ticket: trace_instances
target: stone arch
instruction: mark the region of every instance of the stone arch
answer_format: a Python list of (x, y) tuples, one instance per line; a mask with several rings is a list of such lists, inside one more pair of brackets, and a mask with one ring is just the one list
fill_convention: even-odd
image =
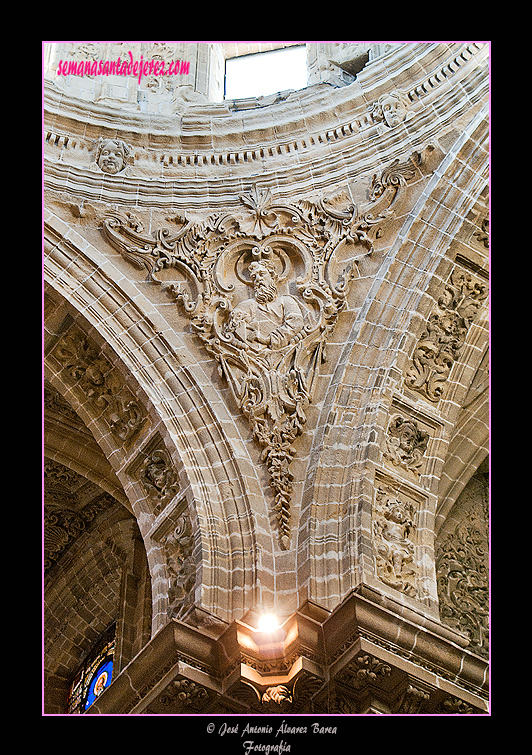
[[(227, 620), (242, 615), (249, 607), (273, 592), (272, 586), (257, 578), (259, 560), (273, 549), (269, 518), (255, 471), (241, 438), (226, 431), (234, 425), (221, 400), (199, 387), (208, 384), (200, 364), (194, 362), (176, 333), (170, 330), (162, 317), (131, 282), (126, 280), (109, 259), (52, 213), (46, 213), (44, 279), (73, 309), (107, 353), (112, 353), (117, 364), (144, 407), (151, 423), (148, 433), (159, 432), (186, 482), (183, 488), (198, 530), (197, 556), (201, 573), (195, 598), (201, 607)], [(111, 437), (105, 422), (62, 381), (46, 358), (46, 368), (52, 383), (80, 414), (109, 461), (127, 496), (140, 528), (148, 555), (154, 590), (154, 631), (166, 622), (168, 575), (160, 547), (154, 539), (144, 494), (126, 473), (133, 457)], [(263, 573), (272, 573), (268, 564), (261, 563)]]
[[(394, 390), (401, 390), (403, 372), (428, 315), (435, 290), (449, 274), (452, 264), (446, 254), (465, 217), (485, 187), (488, 179), (487, 107), (483, 107), (464, 130), (434, 173), (401, 227), (389, 252), (376, 275), (330, 382), (328, 395), (324, 403), (328, 415), (321, 418), (313, 442), (302, 509), (299, 535), (302, 546), (299, 553), (301, 581), (308, 580), (310, 597), (331, 609), (354, 588), (369, 581), (374, 570), (371, 540), (371, 515), (376, 464)], [(450, 400), (441, 401), (440, 411), (448, 425), (455, 421), (457, 409)], [(434, 516), (437, 495), (429, 492), (427, 523)], [(430, 606), (437, 600), (435, 583), (432, 579)], [(468, 340), (479, 336), (474, 329)]]

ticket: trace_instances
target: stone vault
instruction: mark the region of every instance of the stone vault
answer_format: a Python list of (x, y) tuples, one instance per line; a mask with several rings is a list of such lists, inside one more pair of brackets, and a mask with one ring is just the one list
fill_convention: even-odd
[[(222, 59), (236, 51), (221, 43), (58, 43), (44, 46), (44, 195), (45, 713), (64, 713), (71, 677), (106, 627), (116, 626), (114, 680), (88, 711), (92, 713), (487, 713), (489, 542), (488, 470), (489, 44), (474, 43), (307, 43), (309, 87), (264, 98), (224, 102), (219, 96)], [(130, 50), (133, 59), (189, 62), (174, 79), (62, 74), (64, 62), (112, 60)], [(260, 634), (257, 621), (265, 610), (279, 617), (274, 634)]]

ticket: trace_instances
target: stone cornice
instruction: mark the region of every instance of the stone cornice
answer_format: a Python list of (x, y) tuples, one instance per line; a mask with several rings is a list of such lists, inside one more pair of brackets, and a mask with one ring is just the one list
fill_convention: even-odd
[[(99, 106), (70, 97), (46, 81), (44, 89), (44, 139), (45, 185), (49, 190), (66, 191), (88, 198), (124, 196), (124, 202), (131, 204), (131, 194), (146, 194), (147, 204), (151, 204), (150, 192), (173, 201), (174, 189), (183, 181), (201, 184), (202, 197), (207, 179), (211, 190), (217, 193), (216, 180), (220, 182), (220, 193), (233, 176), (240, 188), (242, 179), (259, 171), (265, 175), (289, 174), (290, 183), (311, 164), (313, 175), (319, 174), (323, 163), (323, 186), (330, 184), (335, 168), (343, 173), (353, 163), (359, 164), (377, 152), (387, 153), (402, 139), (417, 145), (434, 136), (435, 120), (440, 132), (450, 129), (457, 120), (487, 98), (488, 82), (484, 67), (488, 52), (486, 44), (465, 43), (450, 45), (423, 45), (422, 56), (415, 67), (410, 67), (412, 50), (406, 46), (378, 59), (351, 85), (336, 90), (323, 83), (291, 94), (284, 100), (267, 107), (234, 112), (224, 104), (195, 104), (176, 116), (150, 114)], [(132, 146), (133, 164), (117, 175), (104, 174), (94, 163), (93, 147), (101, 136), (120, 139)], [(407, 121), (392, 130), (382, 123), (374, 123), (367, 106), (383, 93), (401, 88), (409, 101)], [(468, 95), (457, 104), (453, 93), (459, 80)], [(438, 97), (438, 118), (434, 119), (430, 103)]]
[[(423, 706), (413, 712), (441, 713), (452, 706), (455, 712), (486, 713), (487, 662), (463, 648), (467, 639), (436, 621), (398, 606), (384, 605), (378, 594), (365, 590), (351, 595), (331, 614), (308, 602), (283, 622), (273, 634), (266, 636), (241, 620), (232, 623), (193, 621), (194, 626), (175, 619), (161, 629), (88, 711), (93, 714), (165, 712), (157, 706), (157, 699), (167, 701), (169, 685), (204, 689), (202, 695), (212, 714), (220, 704), (223, 710), (237, 712), (276, 712), (270, 704), (273, 689), (284, 699), (283, 713), (304, 712), (309, 696), (337, 682), (346, 698), (359, 701), (368, 691), (385, 701), (389, 712), (406, 712), (402, 700), (407, 689), (422, 690)], [(167, 712), (187, 712), (182, 708)]]

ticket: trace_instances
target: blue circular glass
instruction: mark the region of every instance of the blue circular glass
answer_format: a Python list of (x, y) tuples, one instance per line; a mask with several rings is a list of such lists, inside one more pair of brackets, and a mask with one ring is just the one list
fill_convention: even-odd
[(89, 685), (85, 709), (87, 709), (97, 698), (103, 691), (107, 687), (110, 685), (112, 679), (113, 661), (112, 659), (108, 659), (98, 667), (91, 680)]

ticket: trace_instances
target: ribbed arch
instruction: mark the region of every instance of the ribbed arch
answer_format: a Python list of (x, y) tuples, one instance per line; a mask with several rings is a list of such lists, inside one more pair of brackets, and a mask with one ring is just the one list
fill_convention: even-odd
[[(180, 338), (136, 287), (128, 281), (109, 259), (70, 228), (63, 236), (65, 225), (52, 213), (46, 213), (44, 279), (57, 294), (64, 298), (101, 345), (112, 352), (130, 386), (142, 401), (154, 429), (160, 433), (175, 464), (186, 479), (187, 499), (200, 534), (201, 548), (200, 578), (202, 607), (228, 619), (240, 616), (256, 602), (257, 594), (271, 590), (264, 579), (258, 584), (257, 575), (259, 552), (271, 553), (273, 542), (268, 514), (256, 473), (243, 441), (235, 432), (230, 437), (224, 430), (234, 425), (222, 401), (209, 400), (202, 387), (210, 382)], [(44, 368), (52, 384), (71, 404), (90, 430), (122, 483), (144, 539), (151, 571), (154, 608), (154, 631), (166, 621), (167, 597), (167, 576), (161, 553), (150, 534), (151, 521), (143, 508), (145, 504), (138, 485), (133, 484), (126, 471), (133, 453), (114, 441), (103, 420), (95, 415), (88, 403), (79, 404), (79, 397), (64, 384), (49, 362)], [(260, 537), (267, 538), (260, 549)]]
[[(379, 447), (388, 417), (393, 390), (402, 391), (403, 370), (422, 331), (433, 300), (432, 295), (448, 276), (452, 265), (446, 254), (464, 219), (484, 189), (488, 179), (487, 108), (483, 108), (464, 130), (434, 173), (401, 228), (390, 251), (378, 271), (344, 348), (324, 402), (327, 414), (321, 420), (314, 438), (300, 523), (300, 542), (305, 543), (305, 534), (311, 530), (310, 546), (299, 550), (301, 580), (309, 579), (309, 595), (331, 609), (373, 569), (371, 542), (371, 512), (375, 463), (380, 457)], [(447, 423), (454, 423), (460, 406), (441, 400), (439, 411)]]

